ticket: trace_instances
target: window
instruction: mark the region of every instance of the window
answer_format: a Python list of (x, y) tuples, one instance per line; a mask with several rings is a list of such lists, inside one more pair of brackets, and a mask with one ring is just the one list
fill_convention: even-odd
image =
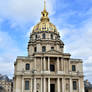
[(37, 37), (37, 33), (35, 36), (35, 39), (37, 39), (38, 35)]
[(60, 44), (60, 48), (63, 48), (62, 44), (61, 46)]
[(73, 90), (77, 90), (77, 82), (75, 81), (73, 81)]
[(30, 64), (26, 64), (26, 70), (30, 70)]
[(53, 34), (51, 34), (51, 39), (53, 39)]
[(37, 48), (35, 46), (34, 48), (34, 52), (37, 52)]
[(46, 52), (46, 47), (44, 45), (42, 48), (42, 52)]
[(29, 90), (29, 81), (25, 81), (25, 90)]
[(50, 66), (50, 71), (53, 71), (51, 72), (55, 71), (55, 67), (52, 63)]
[(74, 65), (72, 65), (72, 71), (76, 71), (76, 66)]
[(46, 38), (45, 33), (43, 33), (42, 38), (45, 39)]
[(54, 50), (54, 47), (51, 47), (51, 50)]

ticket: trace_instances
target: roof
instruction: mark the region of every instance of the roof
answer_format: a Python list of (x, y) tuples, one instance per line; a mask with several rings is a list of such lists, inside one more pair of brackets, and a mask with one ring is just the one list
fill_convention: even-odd
[(84, 84), (85, 88), (92, 89), (92, 84), (90, 82), (89, 83), (87, 79), (85, 82), (84, 80)]
[(1, 75), (0, 73), (0, 80), (3, 80), (9, 82), (11, 81), (8, 77), (7, 75)]
[(41, 13), (42, 15), (40, 21), (37, 25), (34, 26), (32, 33), (37, 32), (53, 32), (57, 34), (58, 34), (58, 32), (56, 26), (50, 22), (50, 20), (48, 16), (48, 13), (45, 7), (44, 9)]

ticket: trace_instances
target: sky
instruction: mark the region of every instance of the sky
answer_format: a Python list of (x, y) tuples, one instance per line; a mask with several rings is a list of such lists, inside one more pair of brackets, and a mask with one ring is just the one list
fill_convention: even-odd
[[(71, 58), (76, 58), (83, 59), (83, 67), (85, 79), (88, 79), (92, 84), (92, 77), (91, 79), (92, 73), (92, 0), (46, 0), (46, 6), (49, 13), (50, 20), (57, 28), (60, 34), (61, 38), (65, 45), (65, 53), (71, 53)], [(32, 30), (33, 26), (37, 24), (40, 20), (41, 15), (41, 11), (43, 10), (44, 5), (44, 1), (42, 0), (0, 0), (0, 73), (2, 74), (6, 74), (10, 77), (12, 77), (14, 72), (14, 63), (18, 55), (19, 56), (27, 56), (27, 47), (29, 39), (29, 36)]]

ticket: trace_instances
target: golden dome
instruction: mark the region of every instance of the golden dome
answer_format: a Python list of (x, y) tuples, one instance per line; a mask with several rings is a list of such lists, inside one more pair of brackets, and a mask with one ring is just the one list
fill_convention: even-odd
[(33, 31), (34, 32), (40, 32), (44, 31), (57, 33), (58, 35), (58, 32), (55, 26), (55, 25), (52, 24), (49, 19), (47, 9), (46, 11), (45, 3), (44, 5), (44, 9), (41, 13), (42, 16), (41, 17), (40, 22), (36, 25), (34, 26)]

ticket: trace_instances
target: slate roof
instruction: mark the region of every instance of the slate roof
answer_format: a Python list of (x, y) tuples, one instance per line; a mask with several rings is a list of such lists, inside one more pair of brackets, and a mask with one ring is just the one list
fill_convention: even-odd
[(0, 80), (4, 80), (10, 82), (11, 81), (8, 77), (7, 75), (1, 75), (0, 73)]
[(85, 88), (90, 89), (92, 89), (92, 84), (90, 82), (89, 83), (87, 79), (85, 82), (84, 80), (84, 84)]

